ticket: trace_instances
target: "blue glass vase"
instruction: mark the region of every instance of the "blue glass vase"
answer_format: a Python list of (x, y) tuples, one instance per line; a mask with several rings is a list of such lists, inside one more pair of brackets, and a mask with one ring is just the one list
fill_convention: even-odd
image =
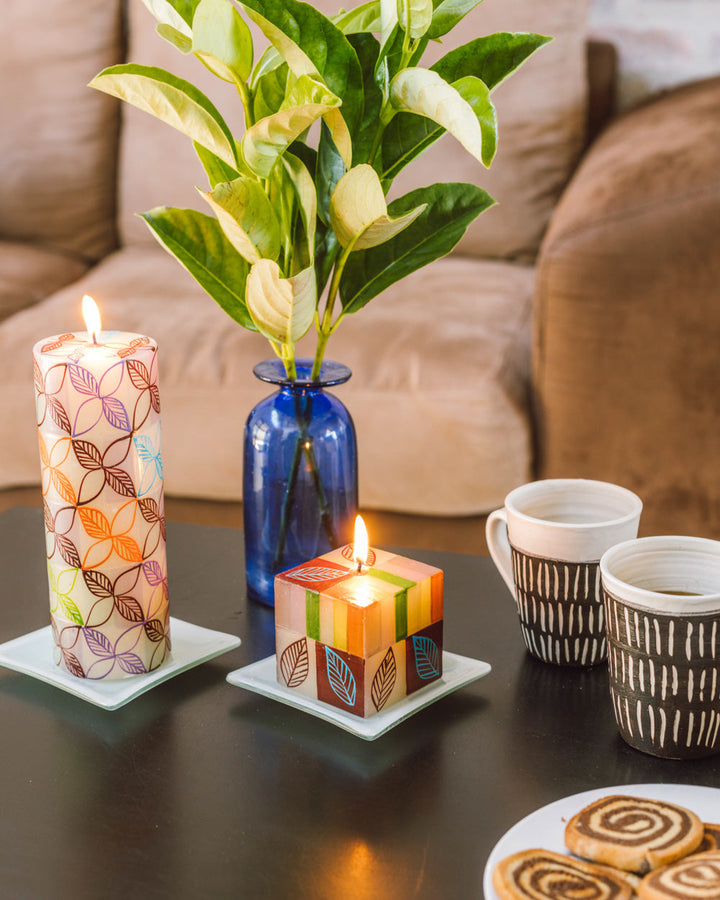
[(334, 362), (324, 362), (318, 381), (310, 381), (312, 359), (296, 360), (297, 378), (289, 381), (279, 358), (260, 362), (252, 371), (261, 380), (277, 385), (277, 391), (263, 400), (251, 411), (246, 423), (244, 438), (243, 500), (247, 593), (250, 598), (270, 606), (274, 606), (274, 578), (276, 574), (351, 541), (358, 501), (357, 448), (355, 428), (348, 409), (325, 388), (346, 382), (352, 374), (347, 367)]

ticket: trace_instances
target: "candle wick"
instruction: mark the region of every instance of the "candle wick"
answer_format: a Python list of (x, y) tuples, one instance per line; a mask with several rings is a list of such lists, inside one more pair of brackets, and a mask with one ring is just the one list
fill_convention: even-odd
[(96, 347), (98, 344), (97, 337), (96, 333), (93, 332), (92, 336), (93, 340), (93, 343)]

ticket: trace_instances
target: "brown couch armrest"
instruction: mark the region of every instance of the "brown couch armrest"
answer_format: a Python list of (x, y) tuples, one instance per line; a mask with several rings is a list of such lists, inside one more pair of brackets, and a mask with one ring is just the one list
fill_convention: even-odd
[(690, 533), (720, 537), (720, 139), (720, 77), (680, 88), (622, 116), (600, 136), (582, 163), (556, 211), (538, 258), (533, 365), (537, 435), (537, 472), (540, 477), (579, 476), (613, 480), (637, 491), (646, 503), (640, 532)]

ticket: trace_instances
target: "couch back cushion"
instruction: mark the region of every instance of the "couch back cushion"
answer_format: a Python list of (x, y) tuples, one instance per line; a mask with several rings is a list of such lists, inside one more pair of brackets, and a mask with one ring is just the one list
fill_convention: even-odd
[(85, 0), (75, 3), (64, 0), (4, 0), (2, 7), (2, 47), (0, 59), (0, 238), (40, 244), (93, 261), (108, 252), (115, 242), (115, 163), (117, 152), (117, 107), (110, 98), (86, 87), (97, 71), (122, 59), (121, 0)]
[[(472, 159), (452, 138), (445, 136), (395, 181), (393, 194), (441, 180), (473, 182), (483, 187), (499, 202), (472, 225), (460, 246), (461, 252), (485, 257), (527, 259), (534, 257), (557, 199), (573, 169), (582, 145), (586, 108), (585, 43), (588, 0), (513, 0), (484, 0), (433, 53), (429, 48), (424, 63), (477, 36), (497, 31), (531, 31), (554, 36), (554, 42), (541, 48), (511, 79), (498, 86), (493, 96), (499, 113), (499, 151), (489, 171)], [(123, 111), (120, 190), (120, 229), (124, 243), (152, 239), (144, 224), (134, 214), (158, 205), (189, 206), (208, 211), (194, 185), (205, 186), (205, 178), (189, 141), (152, 117), (126, 106)], [(209, 74), (193, 56), (184, 57), (154, 33), (154, 21), (140, 0), (130, 0), (129, 60), (163, 67), (201, 86), (231, 123), (241, 122), (241, 108), (233, 89)], [(316, 6), (328, 14), (340, 8), (340, 0), (314, 0)]]

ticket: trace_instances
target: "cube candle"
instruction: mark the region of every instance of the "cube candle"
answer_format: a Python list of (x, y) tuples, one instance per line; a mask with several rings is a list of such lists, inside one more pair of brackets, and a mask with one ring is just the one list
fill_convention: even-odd
[(442, 677), (443, 615), (443, 572), (438, 568), (382, 550), (369, 549), (365, 566), (357, 565), (352, 543), (279, 574), (275, 579), (275, 608), (277, 679), (283, 686), (361, 717), (373, 715)]

